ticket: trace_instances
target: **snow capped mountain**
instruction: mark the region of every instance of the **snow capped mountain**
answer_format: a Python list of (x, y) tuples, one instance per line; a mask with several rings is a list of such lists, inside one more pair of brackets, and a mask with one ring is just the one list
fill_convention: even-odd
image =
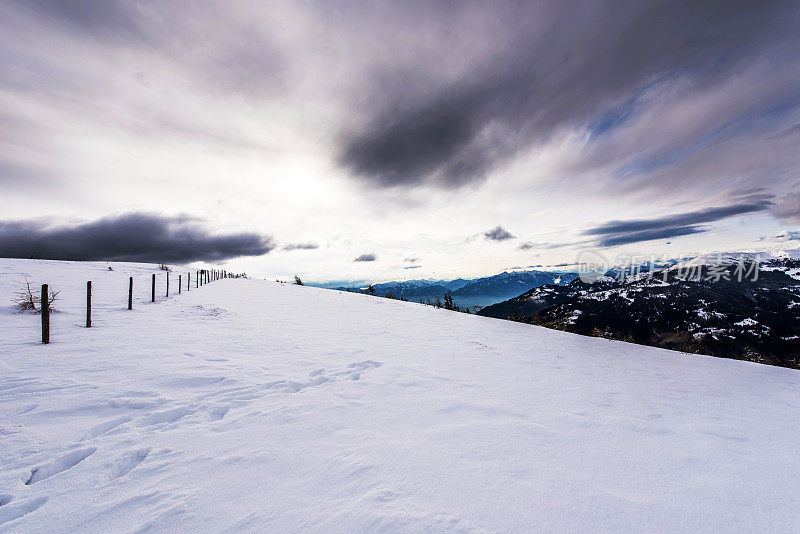
[(679, 350), (761, 362), (798, 368), (800, 364), (800, 318), (797, 312), (800, 303), (800, 260), (775, 259), (759, 264), (752, 262), (756, 255), (742, 258), (738, 256), (719, 256), (695, 258), (661, 270), (628, 275), (619, 280), (611, 277), (604, 277), (590, 284), (577, 280), (566, 286), (543, 286), (509, 300), (483, 309), (480, 313), (487, 316), (513, 319), (588, 335), (596, 335)]
[[(39, 316), (14, 312), (7, 299), (0, 311), (0, 530), (5, 532), (152, 531), (254, 532), (741, 531), (793, 531), (800, 522), (798, 472), (800, 468), (800, 373), (794, 370), (680, 353), (438, 309), (414, 303), (257, 280), (222, 280), (175, 295), (178, 267), (173, 269), (170, 298), (164, 296), (165, 273), (146, 265), (65, 262), (0, 259), (0, 294), (9, 299), (28, 280), (60, 290), (49, 346), (39, 344)], [(86, 280), (93, 280), (94, 327), (83, 328)], [(134, 308), (126, 310), (128, 277), (134, 276)], [(149, 303), (151, 274), (157, 275), (157, 303)], [(569, 290), (571, 286), (553, 286), (541, 292)]]

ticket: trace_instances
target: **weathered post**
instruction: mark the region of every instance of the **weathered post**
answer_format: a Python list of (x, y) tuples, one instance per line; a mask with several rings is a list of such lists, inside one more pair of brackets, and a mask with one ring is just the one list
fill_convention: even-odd
[(187, 273), (187, 292), (190, 291), (191, 273), (189, 273), (191, 272)]
[(156, 280), (156, 276), (154, 273), (152, 276), (152, 281), (151, 298), (151, 302), (155, 302), (155, 296)]
[(128, 302), (128, 309), (132, 311), (133, 297), (133, 279), (132, 275), (129, 279), (129, 283)]
[(199, 271), (196, 271), (196, 279), (195, 277), (196, 283), (196, 288), (199, 288)]
[(41, 299), (40, 306), (42, 330), (42, 343), (47, 345), (50, 341), (50, 310), (48, 296), (48, 284), (43, 284), (41, 287)]
[(169, 295), (169, 273), (167, 270), (166, 275), (166, 291), (165, 296), (168, 297)]
[(181, 294), (182, 290), (182, 275), (179, 275), (179, 294)]
[(87, 286), (86, 309), (86, 328), (92, 327), (91, 320), (91, 303), (92, 285), (92, 281), (87, 281)]

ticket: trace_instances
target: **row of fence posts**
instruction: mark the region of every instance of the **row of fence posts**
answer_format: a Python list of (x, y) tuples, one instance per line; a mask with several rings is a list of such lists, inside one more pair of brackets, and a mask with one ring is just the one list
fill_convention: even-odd
[[(50, 341), (50, 312), (49, 285), (44, 283), (41, 287), (41, 302), (40, 306), (42, 335), (41, 342), (47, 345)], [(224, 270), (208, 269), (196, 270), (195, 283), (197, 288), (217, 280), (231, 277), (230, 273)], [(91, 310), (92, 306), (92, 282), (87, 280), (86, 293), (86, 328), (90, 328), (92, 324)], [(129, 279), (128, 294), (128, 311), (133, 309), (133, 279), (132, 275)], [(151, 295), (151, 302), (156, 302), (156, 276), (155, 272), (152, 276)], [(165, 296), (169, 298), (169, 271), (166, 271), (166, 291)], [(191, 273), (187, 273), (187, 292), (191, 289)], [(182, 293), (182, 275), (179, 275), (178, 294)]]

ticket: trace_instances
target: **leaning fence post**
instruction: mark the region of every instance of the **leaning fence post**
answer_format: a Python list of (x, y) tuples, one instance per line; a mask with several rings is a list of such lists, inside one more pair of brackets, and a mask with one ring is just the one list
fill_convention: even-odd
[(156, 279), (156, 275), (152, 273), (152, 283), (151, 298), (151, 302), (155, 302), (155, 295)]
[(133, 297), (133, 279), (132, 275), (129, 279), (129, 283), (128, 302), (128, 309), (132, 311)]
[(87, 281), (87, 286), (86, 309), (86, 328), (91, 327), (91, 303), (92, 285), (92, 281)]
[(42, 343), (47, 345), (50, 341), (50, 310), (48, 296), (48, 284), (43, 284), (41, 287), (41, 297), (40, 306), (42, 330)]

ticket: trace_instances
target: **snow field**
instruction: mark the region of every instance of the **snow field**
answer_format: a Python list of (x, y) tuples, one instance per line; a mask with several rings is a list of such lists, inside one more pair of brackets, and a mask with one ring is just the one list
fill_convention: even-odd
[[(366, 532), (383, 531), (524, 532), (537, 531), (793, 531), (800, 522), (800, 411), (800, 373), (794, 370), (674, 352), (560, 332), (374, 297), (256, 280), (223, 280), (149, 304), (149, 281), (152, 265), (83, 263), (0, 259), (0, 532), (269, 531)], [(25, 276), (63, 292), (51, 325), (51, 345), (39, 344), (39, 316), (15, 314), (8, 303)], [(93, 329), (84, 328), (85, 281), (93, 280)], [(128, 276), (135, 275), (135, 310), (126, 310)]]

